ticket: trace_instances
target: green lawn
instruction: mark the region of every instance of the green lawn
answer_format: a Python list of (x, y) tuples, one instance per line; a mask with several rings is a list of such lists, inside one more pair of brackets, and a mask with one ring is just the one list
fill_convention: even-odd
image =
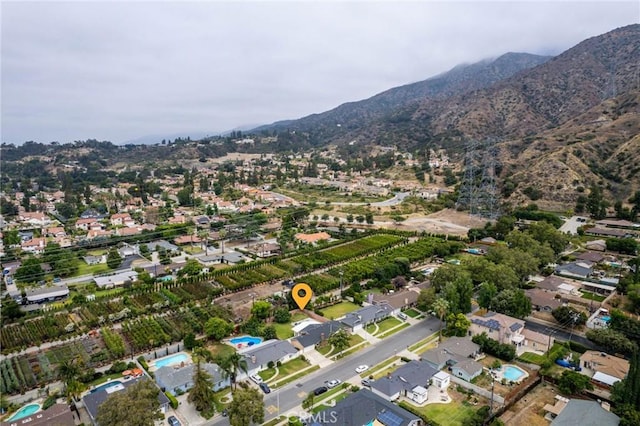
[(401, 364), (400, 358), (399, 356), (395, 356), (373, 367), (369, 370), (359, 375), (363, 378), (371, 376), (375, 379), (379, 379), (380, 377), (384, 377), (387, 373), (392, 372)]
[(275, 327), (277, 338), (281, 340), (285, 340), (291, 337), (293, 337), (293, 332), (291, 327), (291, 323), (279, 324), (281, 323), (273, 323), (272, 325)]
[(279, 416), (263, 424), (263, 426), (274, 426), (283, 421), (286, 419), (286, 416)]
[(375, 324), (371, 324), (366, 327), (366, 331), (370, 333), (376, 330), (376, 324), (377, 326), (377, 332), (374, 334), (377, 335), (383, 333), (391, 328), (397, 326), (403, 322), (394, 317), (391, 316)]
[(581, 291), (582, 295), (581, 297), (585, 299), (592, 300), (599, 302), (601, 302), (607, 297), (605, 296), (604, 296), (585, 291)]
[(258, 374), (265, 382), (271, 380), (269, 379), (273, 378), (276, 372), (276, 371), (275, 367), (274, 369), (267, 369), (259, 372)]
[(379, 338), (385, 338), (395, 333), (400, 331), (405, 328), (409, 327), (411, 325), (408, 323), (401, 323), (401, 325), (396, 328), (392, 330), (388, 330), (385, 332), (378, 333), (376, 336)]
[(464, 421), (472, 416), (475, 410), (472, 406), (467, 406), (457, 401), (452, 401), (451, 403), (443, 404), (430, 404), (422, 407), (418, 407), (411, 404), (407, 404), (409, 405), (419, 412), (425, 415), (428, 419), (432, 420), (437, 424), (441, 426), (460, 426)]
[(214, 359), (219, 356), (227, 356), (235, 352), (235, 349), (231, 346), (226, 344), (220, 343), (214, 343), (206, 346), (211, 352)]
[[(310, 363), (300, 358), (295, 358), (277, 367), (279, 372), (276, 380), (281, 379), (302, 369), (309, 367)], [(258, 373), (263, 380), (269, 380), (275, 373), (275, 368), (269, 368)]]
[(345, 301), (329, 307), (322, 309), (321, 311), (326, 318), (333, 319), (339, 318), (357, 309), (361, 307), (351, 302)]
[(88, 265), (82, 259), (77, 261), (78, 270), (75, 276), (79, 276), (91, 274), (98, 274), (110, 271), (111, 270), (106, 264)]
[(413, 318), (417, 318), (421, 316), (422, 314), (416, 310), (411, 308), (404, 311), (403, 312), (408, 316)]
[[(329, 402), (333, 399), (334, 399), (336, 403), (347, 397), (350, 393), (349, 393), (345, 391), (337, 395), (333, 398), (332, 398), (327, 402)], [(322, 404), (318, 404), (320, 405), (315, 406), (312, 410), (313, 413), (317, 413), (324, 410), (333, 407), (326, 405)], [(321, 395), (321, 397), (323, 396), (325, 395)]]
[(517, 358), (524, 362), (538, 365), (542, 365), (543, 362), (547, 359), (546, 356), (530, 352), (526, 352), (521, 355)]
[[(299, 379), (299, 378), (318, 370), (321, 366), (315, 365), (306, 370), (302, 371), (297, 374), (290, 375), (286, 379), (282, 380), (276, 379), (275, 383), (271, 385), (272, 388), (276, 388), (281, 387), (291, 382)], [(280, 378), (280, 376), (277, 377)]]

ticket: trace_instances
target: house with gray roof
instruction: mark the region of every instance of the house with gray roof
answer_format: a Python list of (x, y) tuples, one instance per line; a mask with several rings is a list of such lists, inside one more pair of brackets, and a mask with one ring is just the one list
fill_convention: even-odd
[[(433, 377), (439, 371), (424, 361), (413, 360), (401, 366), (392, 373), (387, 376), (371, 382), (371, 391), (376, 394), (390, 401), (393, 401), (403, 396), (420, 403), (425, 402), (427, 395), (421, 391), (428, 388)], [(418, 392), (414, 392), (418, 387), (422, 388)]]
[(598, 403), (594, 401), (571, 399), (555, 418), (551, 423), (551, 426), (573, 426), (577, 425), (584, 426), (617, 426), (620, 422), (620, 418), (616, 415), (606, 410)]
[(558, 266), (555, 270), (556, 274), (569, 277), (575, 278), (579, 278), (584, 279), (589, 277), (592, 273), (592, 264), (585, 261), (579, 262), (573, 262)]
[[(123, 391), (142, 380), (152, 380), (145, 376), (144, 376), (139, 378), (127, 380), (113, 386), (105, 388), (87, 393), (82, 399), (82, 401), (88, 413), (93, 425), (97, 426), (96, 417), (100, 406), (107, 398), (115, 393)], [(169, 399), (165, 394), (158, 389), (158, 401), (160, 405), (160, 409), (162, 413), (166, 413), (169, 406)]]
[(349, 331), (354, 332), (364, 328), (366, 325), (381, 321), (391, 315), (395, 309), (386, 303), (381, 303), (379, 304), (366, 306), (348, 314), (343, 318), (339, 320)]
[(250, 346), (240, 352), (245, 358), (247, 362), (248, 375), (253, 375), (264, 369), (268, 368), (268, 364), (272, 361), (275, 365), (279, 362), (283, 363), (292, 359), (299, 355), (299, 351), (288, 341), (277, 340), (273, 339), (257, 345)]
[(499, 343), (508, 344), (512, 344), (519, 346), (523, 344), (524, 338), (521, 333), (526, 323), (522, 320), (499, 313), (490, 311), (482, 316), (474, 315), (470, 317), (471, 325), (469, 331), (472, 336), (479, 334), (486, 333), (488, 337), (498, 341)]
[(373, 425), (375, 424), (385, 426), (421, 426), (423, 423), (419, 417), (375, 394), (367, 389), (362, 389), (337, 402), (335, 406), (319, 412), (308, 419), (304, 419), (312, 426), (350, 426)]
[(480, 363), (472, 359), (468, 358), (454, 364), (451, 368), (451, 374), (456, 377), (459, 377), (468, 382), (471, 382), (472, 379), (478, 376), (482, 373), (483, 367)]
[(337, 321), (328, 321), (320, 324), (310, 324), (301, 330), (298, 335), (291, 339), (291, 343), (303, 351), (314, 347), (327, 339), (337, 331), (345, 327), (343, 324)]
[[(160, 388), (170, 393), (175, 396), (179, 393), (188, 391), (194, 385), (193, 378), (197, 367), (195, 363), (184, 367), (163, 366), (154, 373), (156, 382)], [(201, 364), (201, 368), (209, 374), (213, 385), (212, 390), (217, 391), (226, 387), (230, 386), (230, 379), (224, 377), (223, 371), (217, 364), (211, 363)]]
[(149, 250), (153, 251), (157, 251), (159, 247), (160, 248), (163, 248), (168, 251), (179, 251), (179, 247), (165, 240), (157, 240), (147, 243)]
[(70, 292), (68, 287), (65, 285), (58, 286), (54, 285), (49, 287), (47, 286), (31, 288), (27, 288), (25, 291), (26, 295), (26, 299), (29, 304), (36, 303), (42, 303), (55, 301), (64, 299), (68, 297)]
[(133, 282), (137, 280), (138, 275), (137, 271), (129, 270), (127, 271), (122, 271), (109, 275), (101, 276), (97, 276), (92, 279), (100, 289), (112, 288), (117, 287), (124, 285), (128, 281)]
[(0, 426), (75, 426), (75, 422), (73, 414), (68, 404), (55, 404), (49, 408), (21, 418), (17, 420), (7, 421), (0, 422)]
[(447, 365), (452, 365), (466, 359), (474, 359), (480, 354), (480, 346), (467, 338), (457, 337), (452, 337), (439, 344), (437, 348), (432, 349), (422, 354), (422, 359), (432, 367), (439, 371)]

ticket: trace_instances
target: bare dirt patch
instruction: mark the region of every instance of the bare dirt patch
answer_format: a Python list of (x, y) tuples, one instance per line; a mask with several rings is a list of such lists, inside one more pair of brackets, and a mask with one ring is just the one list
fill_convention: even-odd
[(528, 393), (501, 416), (500, 419), (504, 422), (506, 426), (519, 426), (523, 425), (532, 426), (548, 426), (549, 422), (544, 419), (544, 412), (543, 407), (547, 404), (554, 405), (554, 400), (557, 390), (549, 384), (541, 383)]

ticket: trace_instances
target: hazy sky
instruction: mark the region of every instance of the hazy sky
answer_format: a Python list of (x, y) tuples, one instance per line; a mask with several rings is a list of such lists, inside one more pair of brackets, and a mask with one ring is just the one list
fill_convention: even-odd
[(92, 138), (120, 143), (148, 135), (215, 133), (250, 124), (264, 124), (328, 110), (345, 102), (367, 98), (389, 88), (425, 79), (462, 63), (467, 63), (513, 51), (556, 55), (587, 38), (640, 21), (640, 2), (514, 1), (264, 1), (132, 2), (114, 1), (36, 2), (1, 1), (1, 142), (18, 144), (28, 140), (67, 142)]

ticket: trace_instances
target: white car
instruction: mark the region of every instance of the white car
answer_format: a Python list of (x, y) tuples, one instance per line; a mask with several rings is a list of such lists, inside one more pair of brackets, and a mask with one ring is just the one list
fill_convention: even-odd
[(336, 379), (326, 382), (326, 386), (330, 389), (335, 387), (339, 385), (341, 382), (340, 380)]
[(361, 373), (369, 369), (369, 366), (367, 365), (360, 365), (355, 369), (356, 373)]
[(259, 384), (263, 382), (262, 378), (260, 376), (256, 375), (251, 375), (253, 376), (249, 376), (251, 377), (249, 378), (257, 384)]

